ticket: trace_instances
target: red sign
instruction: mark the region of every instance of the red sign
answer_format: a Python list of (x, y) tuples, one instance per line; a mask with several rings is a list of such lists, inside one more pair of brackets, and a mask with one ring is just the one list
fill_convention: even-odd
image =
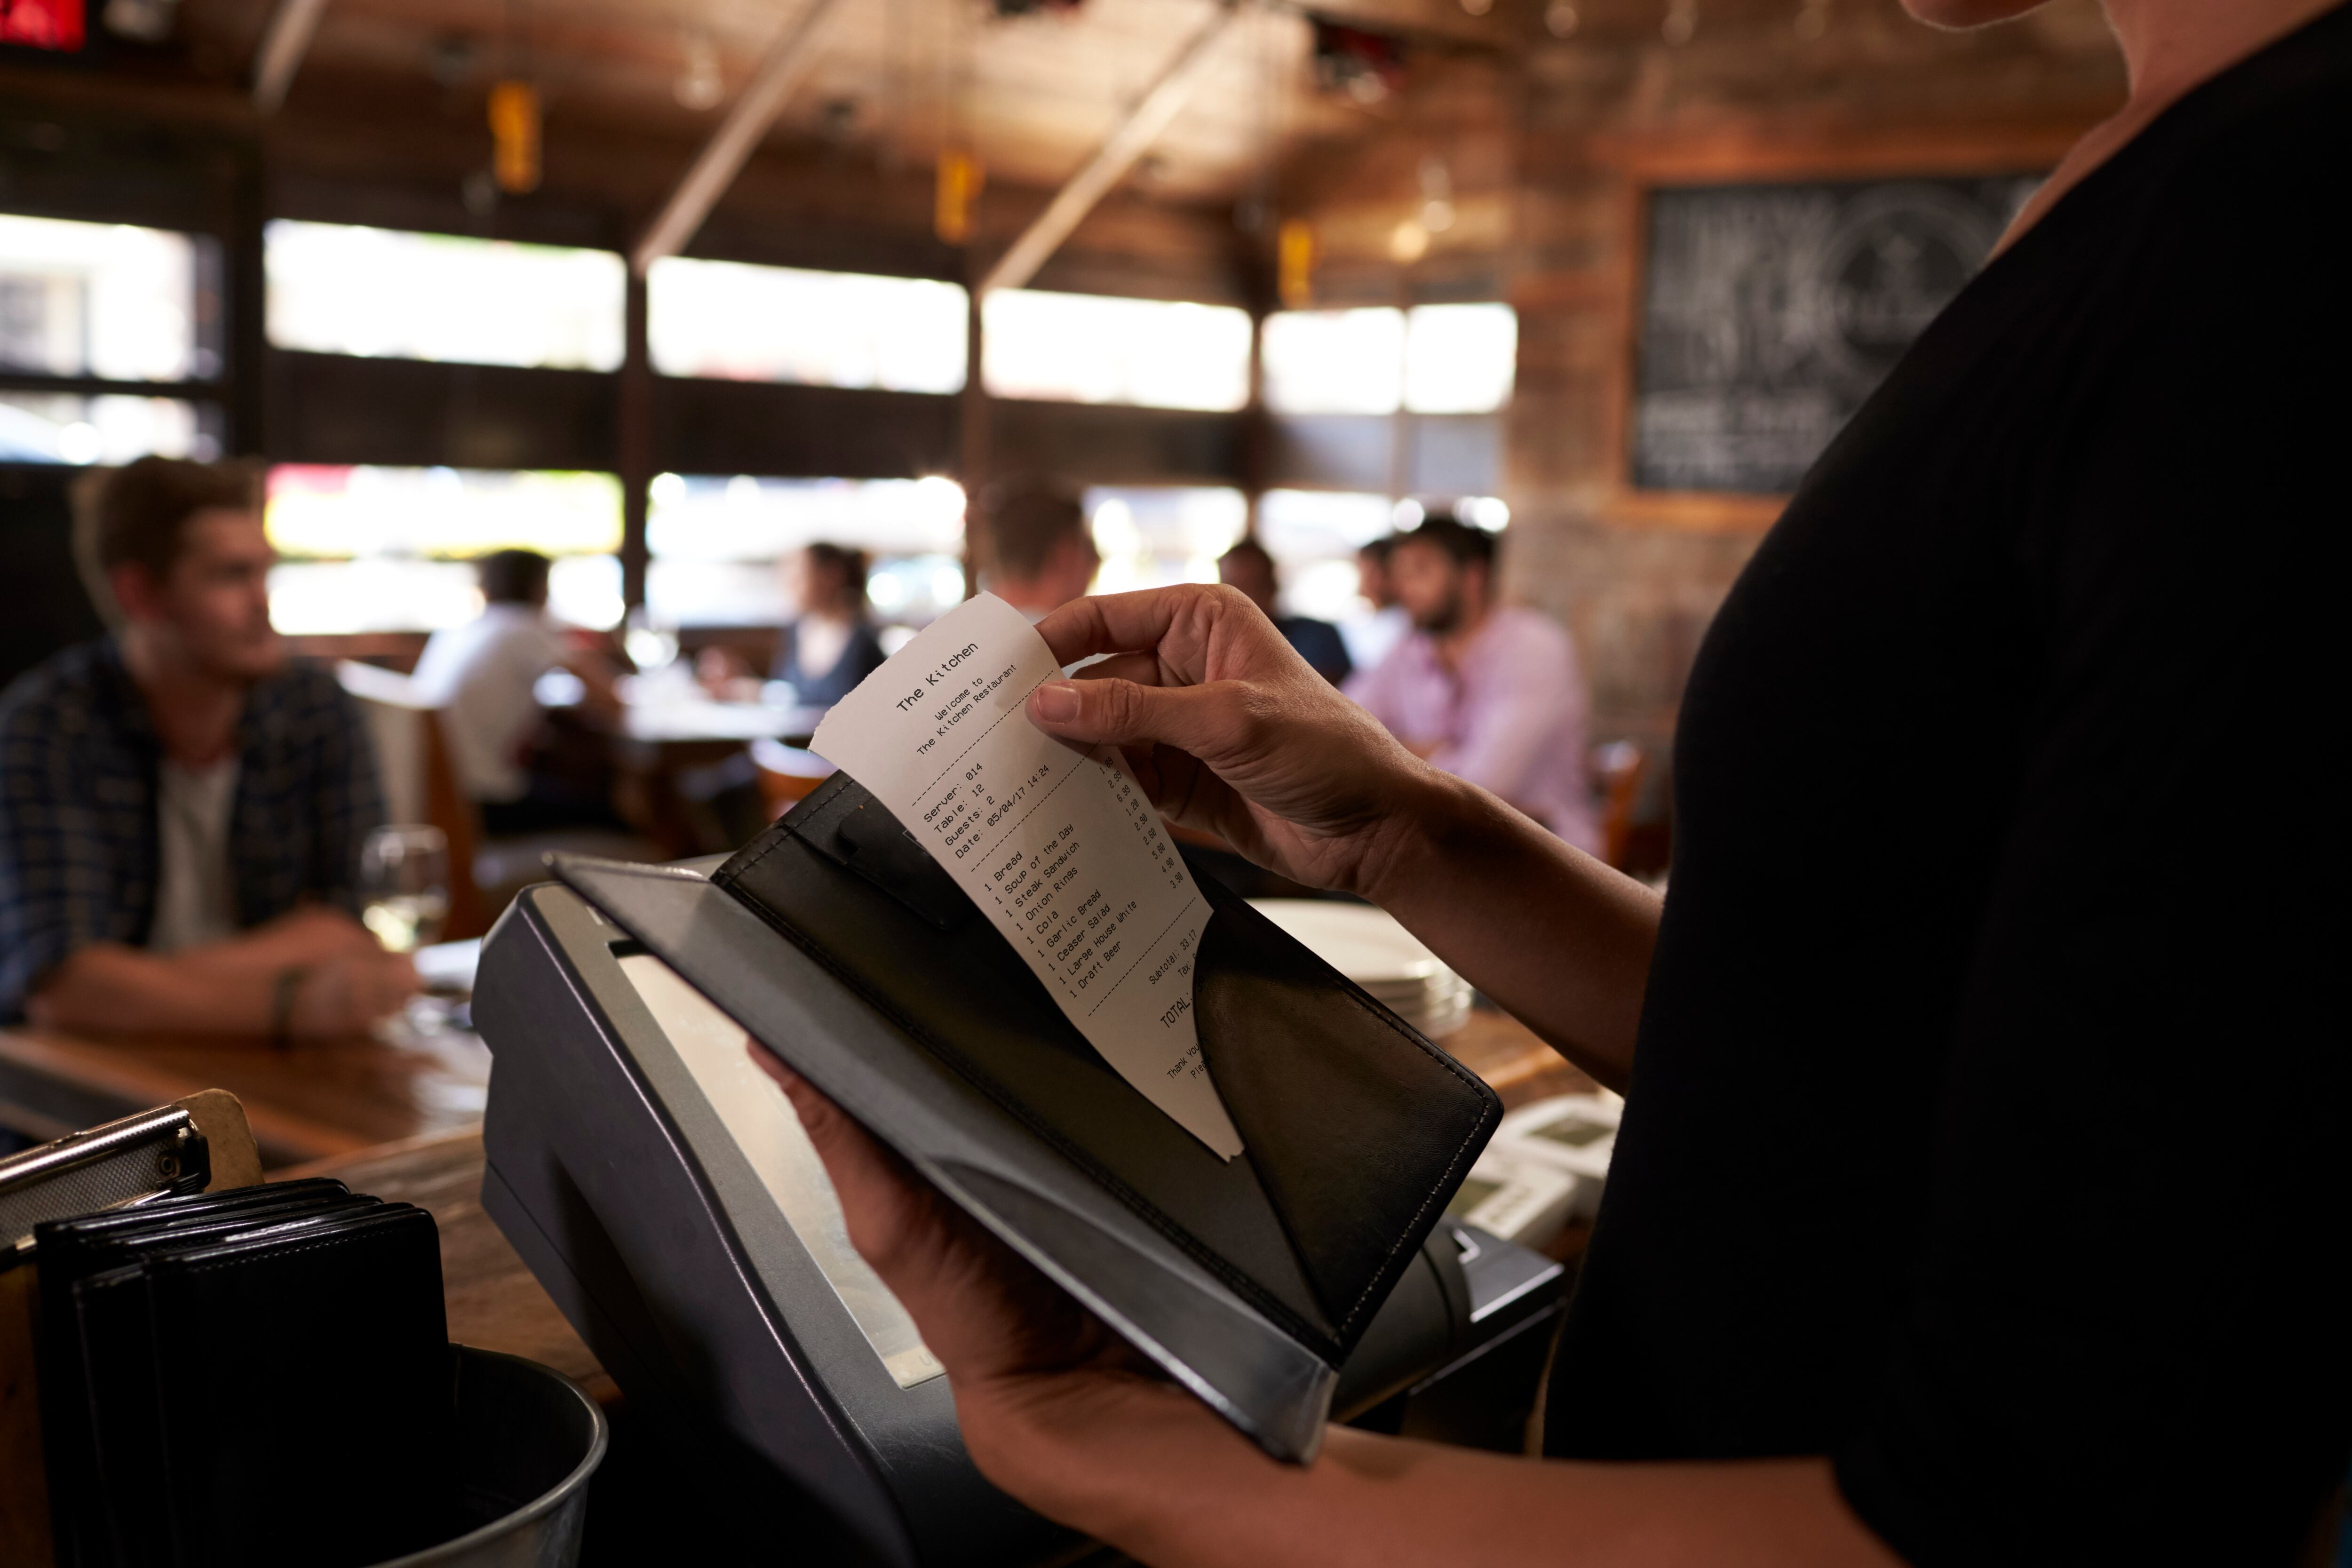
[(85, 43), (85, 0), (0, 0), (0, 44), (64, 52), (79, 52)]

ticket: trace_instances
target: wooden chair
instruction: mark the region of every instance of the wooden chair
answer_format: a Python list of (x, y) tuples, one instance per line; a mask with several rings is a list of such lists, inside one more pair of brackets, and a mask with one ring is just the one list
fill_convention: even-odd
[(488, 916), (474, 873), (480, 832), (478, 809), (459, 784), (438, 712), (418, 697), (408, 676), (347, 658), (335, 666), (339, 683), (360, 706), (374, 746), (389, 820), (397, 823), (427, 823), (442, 830), (447, 844), (449, 907), (441, 940), (461, 940), (487, 933)]
[(408, 677), (372, 666), (347, 660), (336, 666), (343, 689), (359, 701), (374, 738), (391, 821), (428, 823), (442, 829), (448, 844), (450, 910), (441, 938), (450, 941), (482, 935), (521, 888), (546, 879), (545, 858), (549, 852), (569, 852), (648, 862), (664, 858), (657, 847), (634, 833), (600, 828), (560, 829), (509, 837), (491, 837), (482, 829), (478, 807), (461, 785), (440, 713), (420, 699)]

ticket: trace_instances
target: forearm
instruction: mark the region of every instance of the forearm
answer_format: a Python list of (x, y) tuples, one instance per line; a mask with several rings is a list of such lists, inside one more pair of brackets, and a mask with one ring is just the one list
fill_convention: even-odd
[(307, 905), (226, 941), (164, 955), (115, 943), (95, 943), (78, 950), (47, 977), (27, 1003), (34, 1021), (64, 1028), (104, 1032), (154, 1032), (264, 1035), (290, 1023), (278, 1014), (294, 998), (278, 994), (282, 979), (291, 972), (308, 973), (356, 957), (381, 957), (380, 945), (363, 927), (339, 910)]
[(1323, 1453), (1311, 1467), (1284, 1466), (1267, 1458), (1190, 1396), (1166, 1384), (1106, 1380), (1092, 1418), (1022, 1422), (1018, 1456), (994, 1464), (985, 1408), (974, 1451), (1001, 1484), (1047, 1513), (1160, 1568), (1324, 1568), (1356, 1563), (1542, 1565), (1546, 1568), (1889, 1568), (1896, 1561), (1845, 1507), (1823, 1458), (1707, 1464), (1602, 1465), (1525, 1459), (1330, 1429)]
[(1362, 891), (1397, 918), (1457, 972), (1601, 1082), (1622, 1089), (1629, 1071), (1663, 900), (1646, 887), (1579, 851), (1483, 790), (1432, 771), (1411, 784)]
[(277, 977), (270, 971), (238, 963), (205, 962), (208, 949), (163, 957), (110, 942), (80, 948), (48, 975), (28, 1001), (28, 1014), (37, 1025), (100, 1033), (174, 1033), (260, 1035), (270, 1030)]
[(381, 947), (376, 938), (342, 910), (314, 904), (305, 905), (236, 936), (177, 955), (208, 967), (276, 975), (289, 967), (315, 965), (352, 952), (373, 952)]

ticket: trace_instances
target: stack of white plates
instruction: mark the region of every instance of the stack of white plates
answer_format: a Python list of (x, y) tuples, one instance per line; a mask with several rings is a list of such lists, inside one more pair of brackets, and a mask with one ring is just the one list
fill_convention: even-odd
[(1458, 1029), (1468, 1016), (1472, 993), (1467, 984), (1386, 912), (1368, 905), (1307, 900), (1255, 900), (1252, 906), (1429, 1038), (1435, 1038)]

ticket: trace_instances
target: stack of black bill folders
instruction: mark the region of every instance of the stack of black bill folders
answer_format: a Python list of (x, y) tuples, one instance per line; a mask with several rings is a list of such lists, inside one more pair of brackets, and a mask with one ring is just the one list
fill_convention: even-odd
[(38, 1381), (57, 1563), (63, 1568), (145, 1565), (336, 1568), (380, 1562), (447, 1540), (455, 1512), (453, 1364), (447, 1341), (436, 1226), (424, 1209), (352, 1193), (340, 1180), (314, 1179), (171, 1197), (37, 1226)]

